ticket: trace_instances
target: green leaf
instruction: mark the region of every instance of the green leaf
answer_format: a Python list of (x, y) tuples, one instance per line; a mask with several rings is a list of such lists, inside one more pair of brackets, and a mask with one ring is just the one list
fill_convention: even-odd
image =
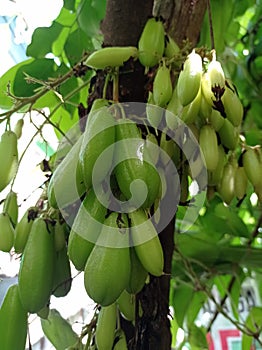
[(87, 36), (92, 37), (96, 35), (98, 33), (100, 25), (100, 22), (104, 16), (105, 12), (105, 7), (106, 1), (102, 0), (98, 1), (84, 0), (82, 0), (77, 10), (77, 18), (79, 25), (80, 28), (85, 32)]
[(195, 320), (200, 310), (203, 306), (206, 300), (207, 300), (207, 296), (204, 292), (200, 291), (194, 293), (187, 312), (186, 317), (187, 321), (187, 325), (190, 329), (190, 327), (193, 323)]
[(65, 43), (64, 49), (67, 57), (71, 65), (72, 66), (76, 64), (81, 58), (84, 53), (84, 52), (93, 50), (93, 45), (91, 39), (79, 28), (74, 31), (70, 33)]
[(179, 326), (179, 327), (183, 328), (183, 323), (191, 300), (194, 293), (193, 289), (190, 285), (186, 284), (178, 284), (180, 285), (176, 286), (173, 292), (173, 298), (172, 302), (174, 309), (176, 319)]
[(42, 27), (36, 28), (33, 34), (31, 42), (28, 46), (26, 52), (27, 56), (29, 56), (37, 58), (45, 57), (46, 55), (47, 54), (52, 52), (52, 45), (55, 40), (56, 40), (63, 28), (63, 26), (57, 22), (53, 22), (51, 26), (49, 27)]
[(76, 123), (78, 123), (79, 118), (77, 109), (74, 110), (76, 111), (72, 115), (61, 106), (53, 113), (51, 118), (52, 122), (60, 129), (54, 129), (58, 139), (60, 139), (64, 136), (63, 135), (59, 130), (61, 130), (65, 135)]
[(64, 0), (64, 5), (63, 3), (64, 8), (65, 8), (70, 11), (74, 11), (75, 7), (75, 0)]
[(13, 86), (13, 82), (17, 73), (18, 70), (22, 67), (34, 61), (35, 60), (31, 59), (31, 58), (18, 64), (12, 67), (0, 77), (0, 108), (4, 109), (8, 109), (12, 107), (14, 103), (13, 103), (12, 99), (8, 96), (7, 95), (7, 87), (10, 83), (10, 92), (14, 94)]
[(60, 13), (56, 19), (55, 21), (65, 27), (72, 27), (76, 20), (76, 13), (70, 10), (63, 7), (60, 12)]
[(66, 27), (64, 27), (60, 33), (56, 40), (53, 41), (52, 46), (52, 50), (53, 54), (57, 57), (60, 57), (62, 54), (64, 50), (64, 45), (70, 32), (70, 28)]
[[(261, 332), (262, 318), (262, 307), (253, 307), (249, 313), (249, 314), (246, 320), (245, 325), (249, 331), (250, 331), (254, 333), (259, 333)], [(253, 339), (254, 338), (246, 334), (243, 334), (242, 341), (242, 350), (250, 349)]]
[(31, 61), (27, 64), (25, 64), (19, 67), (13, 82), (13, 90), (15, 95), (22, 97), (32, 96), (35, 92), (35, 90), (41, 86), (39, 83), (30, 83), (26, 82), (25, 78), (25, 74), (42, 81), (47, 81), (51, 76), (52, 78), (55, 74), (56, 63), (52, 59), (42, 58)]
[(188, 340), (191, 346), (195, 348), (195, 350), (197, 349), (202, 350), (208, 349), (208, 345), (206, 337), (206, 332), (204, 328), (205, 327), (199, 327), (194, 324), (192, 324), (189, 329)]
[(46, 107), (50, 109), (50, 110), (57, 105), (60, 101), (60, 100), (56, 94), (52, 91), (49, 91), (41, 97), (37, 99), (33, 106), (33, 109), (41, 109)]

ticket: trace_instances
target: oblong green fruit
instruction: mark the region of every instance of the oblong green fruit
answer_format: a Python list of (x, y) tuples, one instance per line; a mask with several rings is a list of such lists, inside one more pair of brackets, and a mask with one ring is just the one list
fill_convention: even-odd
[(34, 220), (24, 251), (21, 262), (18, 278), (19, 291), (22, 304), (27, 311), (31, 313), (35, 313), (42, 309), (47, 303), (52, 292), (55, 267), (55, 254), (54, 237), (53, 233), (49, 231), (47, 224), (44, 218), (40, 217)]
[(235, 191), (235, 195), (238, 199), (242, 199), (245, 195), (247, 190), (248, 180), (244, 167), (238, 166), (235, 172), (235, 179), (234, 183)]
[(126, 61), (132, 57), (137, 59), (138, 53), (137, 48), (132, 46), (128, 46), (124, 47), (108, 47), (102, 48), (94, 52), (86, 59), (85, 64), (89, 67), (96, 69), (104, 69), (108, 67), (118, 67), (123, 65)]
[(0, 213), (0, 251), (7, 252), (9, 252), (13, 246), (14, 242), (14, 229), (8, 214), (4, 213)]
[(219, 131), (223, 125), (225, 120), (223, 116), (221, 116), (220, 112), (212, 108), (212, 110), (208, 119), (213, 127), (215, 131)]
[(218, 186), (217, 187), (218, 192), (225, 203), (229, 205), (233, 199), (235, 195), (235, 175), (236, 167), (232, 164), (229, 161), (225, 166), (224, 168), (222, 177), (220, 182)]
[(144, 210), (143, 209), (139, 209), (135, 211), (128, 214), (131, 222), (131, 236), (134, 247), (137, 255), (141, 263), (147, 272), (155, 276), (160, 276), (163, 274), (164, 260), (162, 247), (157, 233), (155, 228), (152, 222), (148, 218)]
[(240, 125), (242, 121), (244, 112), (244, 109), (242, 104), (233, 85), (226, 81), (225, 91), (221, 99), (224, 106), (225, 112), (226, 115), (229, 121), (236, 127)]
[(83, 139), (83, 134), (80, 137), (56, 168), (53, 173), (48, 186), (48, 201), (50, 205), (54, 208), (63, 208), (71, 204), (77, 200), (82, 196), (86, 189), (84, 183), (83, 176), (79, 167), (78, 161), (78, 157)]
[(55, 309), (50, 309), (49, 314), (47, 319), (41, 319), (41, 323), (42, 329), (45, 335), (51, 343), (52, 343), (56, 350), (64, 350), (69, 347), (72, 346), (78, 342), (78, 336), (73, 330), (69, 322), (63, 318), (59, 312)]
[(17, 223), (18, 215), (18, 208), (17, 197), (17, 193), (16, 193), (11, 190), (8, 194), (4, 202), (3, 211), (9, 215), (12, 225), (15, 227)]
[(116, 331), (114, 344), (113, 350), (128, 350), (126, 338), (124, 331), (121, 329), (120, 329)]
[[(160, 182), (160, 177), (147, 149), (145, 140), (143, 140), (137, 126), (134, 122), (128, 121), (122, 119), (118, 123), (116, 129), (116, 140), (122, 142), (115, 145), (115, 164), (117, 164), (114, 170), (119, 188), (127, 200), (129, 200), (134, 207), (138, 207), (149, 208), (153, 204), (157, 197), (159, 192)], [(134, 186), (130, 186), (134, 181)]]
[(25, 349), (27, 333), (27, 312), (22, 306), (20, 298), (17, 284), (9, 287), (0, 310), (0, 342), (2, 350), (23, 350)]
[(153, 93), (150, 91), (149, 91), (147, 103), (146, 108), (146, 113), (147, 119), (151, 126), (155, 128), (158, 128), (162, 120), (163, 116), (163, 109), (156, 105), (153, 97)]
[(187, 57), (184, 63), (183, 68), (179, 75), (177, 83), (177, 95), (179, 100), (183, 106), (185, 106), (192, 102), (196, 97), (201, 85), (202, 67), (202, 57), (193, 50)]
[(14, 248), (16, 253), (21, 253), (23, 252), (29, 236), (33, 222), (37, 215), (38, 211), (39, 210), (35, 207), (29, 207), (25, 212), (21, 219), (17, 224), (15, 228), (14, 235)]
[(212, 171), (215, 169), (218, 163), (219, 156), (218, 149), (218, 145), (217, 136), (215, 131), (211, 125), (205, 125), (200, 128), (199, 143), (200, 147), (203, 153), (207, 169), (207, 170)]
[(64, 222), (60, 222), (59, 219), (58, 219), (55, 224), (54, 229), (54, 239), (55, 249), (57, 252), (61, 250), (65, 247), (66, 243), (66, 223)]
[(243, 165), (247, 176), (249, 180), (253, 186), (258, 186), (260, 182), (261, 184), (262, 172), (262, 164), (261, 160), (260, 149), (252, 148), (248, 148), (243, 154)]
[(97, 322), (95, 334), (95, 342), (98, 349), (99, 350), (107, 350), (112, 349), (114, 341), (115, 333), (117, 318), (117, 311), (116, 304), (114, 303), (112, 304), (104, 307), (102, 306), (99, 312)]
[(22, 135), (22, 131), (24, 124), (24, 119), (20, 119), (18, 120), (17, 121), (14, 127), (14, 130), (13, 130), (17, 137), (18, 140)]
[(171, 99), (173, 90), (172, 85), (171, 79), (170, 72), (169, 68), (163, 63), (157, 70), (153, 83), (153, 97), (155, 104), (161, 107), (165, 107), (170, 100)]
[(163, 55), (165, 47), (165, 34), (164, 27), (162, 21), (155, 18), (149, 18), (146, 23), (141, 34), (138, 44), (138, 53), (139, 51), (138, 57), (141, 64), (147, 68), (155, 66), (159, 61)]
[(54, 277), (53, 286), (53, 290), (52, 294), (57, 297), (62, 297), (66, 296), (69, 292), (71, 288), (72, 282), (71, 270), (69, 258), (67, 254), (67, 248), (65, 245), (64, 248), (56, 253), (55, 266)]
[(95, 192), (92, 187), (86, 195), (79, 209), (75, 219), (69, 235), (68, 250), (68, 254), (70, 259), (74, 265), (77, 270), (83, 271), (87, 260), (92, 250), (101, 230), (106, 214), (107, 210), (102, 204), (97, 197)]
[(131, 268), (129, 282), (126, 288), (127, 292), (131, 294), (135, 294), (141, 291), (145, 283), (148, 273), (143, 266), (140, 261), (137, 255), (134, 247), (130, 247), (130, 256)]
[(213, 186), (218, 185), (221, 180), (223, 173), (224, 167), (226, 163), (227, 159), (224, 149), (222, 145), (219, 145), (218, 148), (218, 162), (216, 167), (213, 171), (209, 171), (208, 174), (208, 182), (209, 186)]
[(17, 171), (18, 167), (18, 157), (17, 140), (17, 136), (14, 132), (10, 131), (6, 131), (1, 135), (0, 148), (0, 164), (2, 164), (0, 172), (0, 192), (9, 184), (14, 177)]
[[(87, 260), (84, 272), (84, 284), (88, 295), (97, 303), (103, 306), (107, 306), (115, 302), (127, 285), (128, 285), (130, 273), (130, 257), (128, 244), (129, 240), (128, 230), (127, 227), (119, 227), (118, 218), (118, 213), (113, 212), (106, 218), (97, 242)], [(123, 239), (123, 248), (121, 247), (113, 248)]]
[(183, 108), (181, 111), (180, 117), (186, 124), (190, 124), (195, 122), (198, 116), (201, 104), (201, 88), (200, 88), (196, 96), (192, 102), (185, 106)]
[(176, 42), (175, 41), (171, 36), (167, 35), (165, 37), (165, 43), (164, 56), (168, 58), (173, 58), (180, 53), (180, 49)]
[(224, 122), (222, 126), (219, 130), (218, 132), (221, 142), (224, 146), (230, 150), (234, 150), (237, 146), (239, 137), (239, 133), (238, 131), (232, 124), (228, 119), (224, 119)]
[[(80, 151), (79, 158), (85, 185), (87, 190), (91, 188), (93, 184), (93, 180), (92, 175), (95, 164), (99, 156), (110, 146), (115, 142), (115, 121), (113, 116), (105, 106), (89, 114)], [(96, 170), (96, 174), (93, 177), (97, 184), (103, 181), (108, 173), (112, 165), (113, 155), (114, 150), (113, 145), (103, 158)]]
[(117, 304), (119, 309), (125, 318), (130, 321), (134, 321), (135, 319), (135, 314), (136, 306), (135, 308), (136, 300), (135, 295), (133, 294), (128, 293), (125, 289), (121, 294), (117, 300)]

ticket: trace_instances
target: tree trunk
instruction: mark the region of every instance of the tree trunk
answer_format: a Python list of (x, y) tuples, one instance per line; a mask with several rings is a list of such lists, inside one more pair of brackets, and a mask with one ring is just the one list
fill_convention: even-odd
[[(196, 46), (199, 36), (200, 29), (205, 11), (206, 0), (161, 0), (163, 1), (156, 0), (154, 4), (152, 0), (108, 0), (107, 3), (106, 15), (101, 27), (104, 37), (104, 46), (137, 46), (138, 41), (144, 25), (147, 19), (153, 14), (157, 16), (161, 16), (164, 20), (166, 31), (168, 31), (181, 47), (185, 39), (189, 39), (192, 47)], [(143, 314), (141, 318), (137, 317), (134, 328), (130, 322), (122, 320), (122, 326), (126, 333), (129, 344), (129, 349), (140, 350), (171, 350), (171, 337), (169, 315), (169, 297), (172, 257), (174, 246), (174, 233), (175, 217), (169, 224), (159, 235), (164, 253), (164, 267), (165, 275), (158, 278), (151, 275), (150, 281), (137, 296), (142, 306)], [(128, 67), (124, 66), (125, 74), (120, 73), (119, 84), (119, 102), (146, 102), (147, 94), (146, 87), (148, 83), (148, 78), (144, 73), (144, 69), (138, 61), (129, 63)], [(97, 85), (102, 83), (98, 80)], [(108, 98), (113, 98), (109, 94)]]

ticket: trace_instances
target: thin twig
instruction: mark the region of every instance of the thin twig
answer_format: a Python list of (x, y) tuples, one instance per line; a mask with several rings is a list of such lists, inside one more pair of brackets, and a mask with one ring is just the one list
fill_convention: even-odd
[(211, 45), (211, 49), (214, 50), (215, 48), (214, 34), (213, 27), (212, 16), (210, 0), (207, 0), (207, 5), (208, 15), (209, 23), (210, 35)]

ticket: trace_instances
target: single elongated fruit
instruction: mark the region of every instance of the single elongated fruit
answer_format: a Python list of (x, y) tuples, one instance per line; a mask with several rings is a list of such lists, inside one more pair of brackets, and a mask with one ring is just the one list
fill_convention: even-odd
[(138, 50), (139, 54), (138, 57), (141, 64), (147, 68), (155, 66), (159, 61), (163, 55), (165, 46), (165, 34), (164, 27), (162, 21), (155, 18), (151, 18), (147, 20), (147, 21), (144, 27), (138, 43)]
[(23, 307), (21, 303), (17, 284), (9, 287), (0, 310), (0, 342), (2, 350), (9, 350), (13, 349), (20, 350), (24, 350), (25, 348), (27, 332), (27, 311)]
[(97, 322), (95, 334), (95, 342), (98, 349), (99, 350), (107, 350), (112, 349), (114, 341), (116, 325), (117, 317), (117, 312), (116, 303), (104, 307), (102, 306), (99, 312)]
[(200, 55), (193, 50), (188, 56), (184, 63), (183, 68), (179, 75), (177, 83), (177, 95), (182, 105), (185, 106), (192, 102), (196, 97), (198, 92), (201, 85), (202, 67), (202, 60)]
[(244, 109), (242, 104), (233, 85), (228, 81), (227, 82), (226, 80), (225, 91), (221, 99), (223, 103), (226, 116), (231, 123), (236, 127), (240, 125), (242, 121), (244, 112)]
[(173, 38), (168, 35), (166, 35), (165, 38), (165, 45), (164, 56), (166, 56), (168, 58), (174, 58), (174, 56), (178, 55), (180, 51), (180, 49), (179, 47)]
[(209, 171), (208, 174), (208, 183), (210, 186), (214, 186), (219, 184), (222, 178), (223, 173), (225, 164), (226, 164), (227, 158), (224, 149), (222, 145), (219, 145), (218, 148), (218, 160), (216, 168), (212, 171)]
[(125, 47), (108, 47), (102, 48), (94, 52), (89, 56), (85, 62), (85, 65), (92, 68), (97, 69), (104, 69), (108, 67), (117, 67), (121, 66), (128, 60), (132, 57), (136, 59), (138, 55), (137, 48), (132, 46), (127, 46)]
[(235, 179), (234, 183), (235, 189), (235, 195), (238, 199), (242, 199), (245, 196), (247, 188), (248, 182), (248, 180), (244, 167), (238, 166), (235, 172)]
[[(89, 114), (83, 140), (80, 151), (79, 158), (85, 185), (87, 189), (90, 189), (94, 181), (98, 183), (102, 182), (108, 173), (112, 165), (113, 155), (114, 150), (113, 145), (115, 138), (115, 121), (113, 115), (108, 111), (107, 107), (104, 107)], [(96, 171), (93, 178), (93, 170), (98, 158), (102, 154), (102, 158), (96, 168)], [(104, 152), (110, 145), (111, 147), (108, 152)]]
[(235, 175), (236, 167), (230, 162), (228, 162), (225, 166), (224, 168), (222, 177), (220, 182), (217, 188), (218, 193), (220, 194), (224, 202), (229, 205), (233, 199), (235, 194)]
[(206, 165), (207, 169), (208, 170), (212, 171), (216, 168), (218, 161), (219, 157), (218, 148), (217, 136), (215, 131), (212, 126), (208, 125), (204, 125), (200, 130), (199, 142), (201, 150), (202, 150)]
[(14, 127), (14, 132), (16, 135), (18, 140), (20, 138), (22, 134), (22, 130), (24, 125), (24, 119), (21, 119), (17, 120), (17, 121)]
[(150, 125), (154, 127), (154, 128), (158, 128), (162, 120), (163, 116), (163, 109), (156, 105), (153, 96), (153, 94), (150, 90), (149, 93), (147, 102), (146, 109), (147, 120), (149, 121)]
[(171, 79), (170, 72), (169, 68), (163, 63), (158, 69), (153, 82), (153, 97), (154, 101), (157, 105), (161, 107), (165, 107), (170, 100), (171, 99), (173, 90), (172, 85)]
[(52, 294), (57, 297), (63, 297), (67, 295), (71, 289), (72, 281), (70, 262), (67, 253), (67, 248), (65, 245), (64, 248), (56, 253), (55, 266), (54, 276), (53, 287), (53, 292)]
[(113, 350), (128, 350), (126, 338), (124, 331), (121, 329), (120, 329), (116, 331), (115, 335), (115, 339), (114, 343), (115, 343)]
[(219, 130), (218, 133), (220, 137), (221, 142), (224, 146), (230, 150), (234, 150), (236, 147), (238, 142), (239, 134), (238, 130), (236, 129), (228, 119), (224, 119), (224, 122), (222, 126)]
[(2, 135), (0, 143), (0, 164), (2, 164), (0, 172), (0, 192), (9, 184), (14, 177), (17, 171), (18, 167), (18, 159), (17, 140), (17, 136), (14, 132), (10, 131), (5, 131)]
[(54, 208), (63, 208), (76, 201), (85, 191), (85, 187), (82, 174), (79, 168), (78, 157), (83, 139), (82, 135), (78, 140), (73, 146), (56, 168), (50, 180), (48, 187), (48, 201), (50, 205)]
[(0, 251), (7, 252), (9, 252), (13, 246), (14, 240), (14, 229), (8, 214), (4, 213), (0, 213)]
[(183, 108), (181, 111), (180, 118), (187, 124), (189, 124), (194, 123), (198, 115), (200, 109), (201, 103), (201, 88), (200, 88), (196, 96), (192, 102), (185, 106)]
[(124, 227), (119, 227), (118, 214), (113, 212), (106, 218), (97, 242), (87, 260), (84, 272), (84, 282), (87, 293), (95, 302), (100, 304), (103, 306), (107, 306), (115, 302), (127, 285), (128, 285), (130, 273), (130, 257), (128, 245), (129, 240), (128, 229), (124, 224)]
[(64, 319), (59, 312), (55, 309), (51, 309), (47, 319), (41, 319), (41, 323), (42, 329), (45, 335), (51, 343), (52, 343), (56, 350), (64, 350), (69, 347), (72, 346), (78, 342), (78, 337), (67, 320)]
[(212, 112), (211, 110), (210, 115), (208, 118), (208, 119), (213, 127), (215, 131), (219, 131), (223, 125), (225, 120), (225, 118), (221, 115), (219, 111), (212, 108)]
[(26, 310), (31, 313), (36, 313), (44, 307), (48, 301), (52, 291), (55, 266), (55, 254), (54, 237), (53, 233), (49, 231), (46, 221), (41, 217), (34, 219), (23, 255), (20, 267), (18, 278), (19, 291), (22, 303)]
[(115, 164), (117, 164), (114, 170), (119, 187), (124, 196), (129, 200), (134, 207), (138, 207), (149, 208), (154, 202), (159, 192), (160, 182), (160, 178), (148, 151), (146, 145), (145, 140), (143, 140), (137, 126), (134, 122), (128, 121), (121, 119), (118, 124), (116, 130), (117, 141), (121, 141), (115, 145)]
[(129, 282), (126, 288), (127, 292), (131, 294), (135, 294), (141, 291), (145, 283), (148, 273), (143, 266), (140, 261), (137, 255), (134, 247), (130, 247), (130, 256), (131, 268), (130, 273)]
[(214, 101), (219, 101), (223, 95), (225, 90), (225, 78), (223, 69), (219, 61), (216, 60), (216, 55), (214, 51), (212, 61), (210, 62), (208, 66), (207, 71), (203, 76), (201, 85), (203, 94), (207, 102), (212, 106), (214, 105)]
[(54, 229), (54, 239), (55, 249), (57, 252), (61, 250), (65, 247), (66, 243), (66, 223), (64, 222), (60, 222), (59, 219), (58, 219), (55, 224)]
[(137, 255), (141, 263), (147, 272), (155, 276), (161, 276), (163, 272), (164, 260), (162, 247), (158, 235), (154, 226), (152, 222), (148, 218), (144, 210), (143, 209), (139, 209), (135, 211), (128, 214), (131, 221), (131, 236), (134, 247)]
[(33, 222), (36, 217), (38, 212), (36, 207), (31, 207), (26, 210), (26, 211), (19, 222), (17, 224), (15, 228), (14, 235), (14, 248), (16, 253), (21, 253), (23, 252), (30, 233)]
[(253, 148), (249, 148), (244, 152), (243, 157), (243, 165), (247, 176), (249, 180), (253, 186), (257, 186), (261, 183), (262, 175), (262, 164), (261, 160), (260, 149)]
[(95, 192), (92, 187), (84, 199), (79, 209), (71, 230), (69, 235), (68, 250), (68, 254), (70, 259), (74, 265), (77, 270), (83, 271), (87, 260), (92, 250), (101, 230), (105, 217), (107, 209), (100, 201), (97, 197)]
[(130, 321), (134, 321), (135, 319), (135, 305), (136, 301), (135, 296), (136, 295), (128, 293), (125, 289), (121, 294), (117, 300), (117, 304), (119, 309), (125, 318)]
[(12, 225), (15, 227), (17, 223), (18, 213), (18, 212), (17, 193), (10, 191), (7, 196), (4, 202), (4, 204), (3, 211), (9, 215)]

